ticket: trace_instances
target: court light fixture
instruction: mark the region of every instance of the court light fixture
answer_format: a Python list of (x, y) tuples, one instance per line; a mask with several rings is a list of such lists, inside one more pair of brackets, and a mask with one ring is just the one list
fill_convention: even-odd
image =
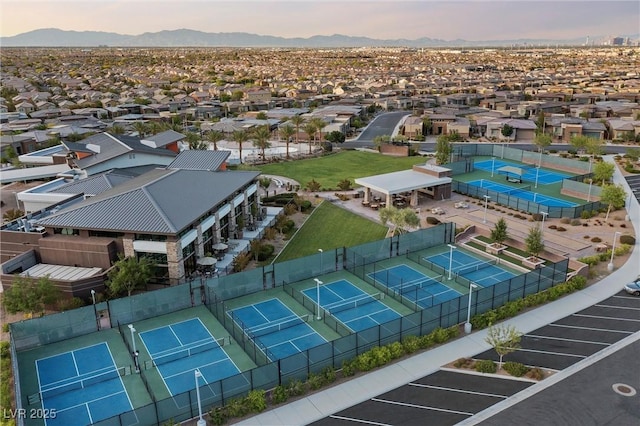
[(317, 318), (315, 319), (319, 320), (321, 319), (320, 308), (321, 307), (320, 300), (320, 287), (323, 283), (322, 281), (317, 278), (313, 278), (316, 284), (316, 292), (317, 300), (316, 298), (317, 306)]
[(202, 412), (201, 400), (199, 388), (199, 380), (202, 376), (201, 371), (200, 373), (199, 369), (195, 369), (194, 371), (196, 390), (197, 401), (199, 418), (197, 422), (197, 426), (206, 426), (206, 420), (203, 419)]

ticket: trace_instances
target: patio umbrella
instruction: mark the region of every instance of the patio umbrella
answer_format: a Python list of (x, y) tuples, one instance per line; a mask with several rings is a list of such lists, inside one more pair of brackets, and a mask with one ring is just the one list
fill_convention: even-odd
[(223, 243), (219, 243), (221, 242), (217, 243), (212, 246), (213, 250), (224, 250), (228, 248), (228, 245)]
[(203, 266), (213, 266), (215, 265), (217, 261), (216, 258), (212, 257), (204, 257), (197, 260), (197, 264)]

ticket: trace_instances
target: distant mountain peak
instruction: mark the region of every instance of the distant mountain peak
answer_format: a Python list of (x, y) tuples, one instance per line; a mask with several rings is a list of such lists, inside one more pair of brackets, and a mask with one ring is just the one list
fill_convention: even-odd
[(121, 47), (288, 47), (312, 48), (371, 47), (456, 47), (530, 45), (576, 45), (584, 43), (584, 39), (544, 40), (524, 39), (512, 40), (467, 41), (458, 39), (449, 41), (424, 37), (412, 40), (406, 39), (375, 39), (363, 36), (349, 36), (341, 34), (325, 35), (316, 35), (306, 38), (289, 38), (267, 35), (260, 35), (243, 32), (209, 33), (185, 28), (144, 33), (137, 35), (126, 35), (110, 32), (62, 30), (54, 28), (43, 28), (12, 36), (0, 38), (0, 44), (4, 47), (96, 47), (100, 46)]

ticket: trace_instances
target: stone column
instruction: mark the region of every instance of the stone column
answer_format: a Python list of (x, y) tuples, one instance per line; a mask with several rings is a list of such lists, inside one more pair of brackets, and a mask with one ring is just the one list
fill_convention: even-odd
[(173, 285), (177, 284), (185, 278), (184, 264), (183, 263), (181, 242), (179, 241), (167, 241), (167, 259), (170, 284)]

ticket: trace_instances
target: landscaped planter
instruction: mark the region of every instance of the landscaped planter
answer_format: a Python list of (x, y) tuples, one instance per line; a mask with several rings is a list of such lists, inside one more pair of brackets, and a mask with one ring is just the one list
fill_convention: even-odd
[(535, 257), (531, 256), (533, 257), (529, 257), (522, 260), (522, 265), (528, 268), (533, 269), (537, 269), (541, 267), (546, 262), (542, 259)]
[(500, 255), (503, 251), (507, 249), (507, 246), (502, 244), (492, 243), (493, 244), (488, 244), (486, 247), (486, 252), (487, 252), (494, 255)]

